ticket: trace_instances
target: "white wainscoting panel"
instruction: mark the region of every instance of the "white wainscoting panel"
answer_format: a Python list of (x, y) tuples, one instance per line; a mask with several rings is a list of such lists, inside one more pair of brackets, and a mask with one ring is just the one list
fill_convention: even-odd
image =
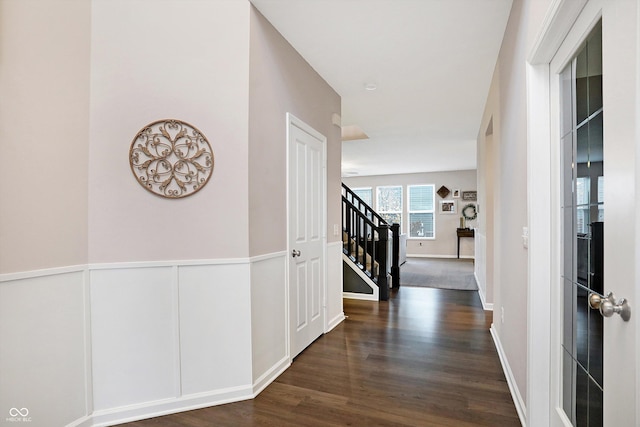
[(87, 265), (0, 275), (0, 416), (6, 416), (11, 408), (29, 408), (30, 426), (104, 426), (252, 398), (289, 366), (286, 251), (248, 259), (167, 261)]
[(64, 426), (87, 415), (90, 404), (90, 393), (87, 389), (90, 368), (87, 349), (88, 333), (86, 329), (85, 302), (86, 284), (84, 267), (79, 267), (74, 271), (58, 272), (53, 269), (49, 271), (38, 271), (31, 277), (26, 273), (23, 278), (12, 278), (8, 274), (0, 278), (0, 420), (5, 421), (10, 415), (11, 408), (27, 409), (29, 422), (7, 422), (7, 424), (38, 426)]
[(179, 366), (177, 304), (175, 293), (174, 267), (148, 267), (144, 268), (116, 268), (91, 271), (91, 312), (94, 400), (95, 410), (103, 410), (158, 400), (178, 397), (180, 389), (177, 367)]
[(182, 385), (182, 394), (186, 395), (224, 390), (243, 386), (247, 388), (251, 387), (251, 307), (249, 266), (245, 264), (232, 264), (228, 265), (179, 266), (180, 345)]
[(327, 287), (326, 317), (325, 333), (331, 330), (345, 319), (343, 308), (343, 262), (342, 241), (329, 243), (327, 246)]
[(251, 320), (252, 364), (254, 391), (259, 392), (289, 366), (288, 329), (288, 291), (286, 273), (287, 252), (281, 252), (268, 257), (256, 257), (251, 264)]

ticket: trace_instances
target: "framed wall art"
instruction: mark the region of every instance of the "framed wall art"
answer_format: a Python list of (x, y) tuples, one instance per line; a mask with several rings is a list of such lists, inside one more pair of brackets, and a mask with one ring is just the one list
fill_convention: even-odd
[(476, 201), (477, 199), (477, 191), (463, 191), (462, 194), (462, 200), (467, 201)]
[(439, 212), (442, 214), (456, 214), (457, 212), (457, 202), (454, 200), (441, 200), (439, 204), (440, 208)]

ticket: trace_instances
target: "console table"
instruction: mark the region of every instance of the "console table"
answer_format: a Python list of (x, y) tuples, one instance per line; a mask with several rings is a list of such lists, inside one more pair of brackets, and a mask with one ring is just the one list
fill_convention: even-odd
[(457, 228), (457, 257), (459, 260), (460, 256), (460, 238), (463, 237), (467, 237), (474, 238), (475, 232), (474, 234), (475, 229), (465, 228)]

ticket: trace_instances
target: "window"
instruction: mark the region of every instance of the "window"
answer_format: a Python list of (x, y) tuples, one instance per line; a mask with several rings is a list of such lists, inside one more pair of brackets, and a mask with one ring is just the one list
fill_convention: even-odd
[(402, 229), (403, 192), (403, 186), (385, 186), (383, 187), (377, 187), (377, 210), (381, 217), (390, 224), (396, 223), (400, 224)]
[(604, 219), (604, 181), (604, 176), (598, 176), (597, 183), (597, 192), (598, 214), (598, 221), (603, 223)]
[(409, 209), (408, 209), (410, 229), (409, 230), (409, 238), (435, 238), (435, 189), (434, 185), (409, 185), (408, 189)]
[(588, 227), (590, 223), (589, 212), (590, 189), (591, 181), (589, 177), (578, 177), (576, 180), (576, 203), (577, 207), (576, 232), (582, 234), (588, 234)]
[(372, 188), (370, 187), (368, 188), (356, 188), (352, 189), (353, 192), (368, 205), (372, 208)]
[[(593, 205), (591, 194), (592, 183), (590, 177), (576, 177), (576, 209), (577, 213), (576, 222), (576, 232), (585, 235), (589, 233), (589, 226), (591, 222), (596, 220), (590, 216), (595, 214), (591, 212)], [(597, 176), (597, 204), (597, 221), (604, 221), (604, 187), (603, 176)]]

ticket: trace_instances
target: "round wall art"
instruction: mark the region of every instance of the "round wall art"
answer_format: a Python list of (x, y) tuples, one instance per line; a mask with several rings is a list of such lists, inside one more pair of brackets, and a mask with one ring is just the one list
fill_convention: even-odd
[(205, 136), (195, 127), (185, 122), (174, 119), (166, 119), (153, 122), (141, 129), (134, 138), (131, 144), (129, 155), (131, 169), (138, 183), (151, 192), (164, 198), (180, 198), (192, 195), (205, 186), (211, 176), (214, 165), (214, 156), (210, 145)]

